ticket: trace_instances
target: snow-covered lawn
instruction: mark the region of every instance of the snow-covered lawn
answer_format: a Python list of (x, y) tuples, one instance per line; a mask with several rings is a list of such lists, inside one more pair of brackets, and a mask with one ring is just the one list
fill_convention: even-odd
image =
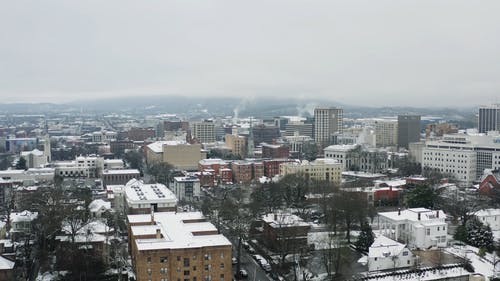
[[(478, 255), (479, 249), (468, 245), (464, 246), (455, 245), (446, 248), (445, 251), (456, 256), (470, 260), (471, 263), (476, 273), (479, 273), (487, 277), (493, 277), (495, 274), (494, 263), (500, 259), (493, 253), (488, 253), (482, 258)], [(496, 271), (500, 271), (500, 264), (496, 267)]]
[[(339, 238), (330, 238), (329, 234), (333, 235), (333, 232), (308, 232), (308, 245), (315, 244), (315, 250), (321, 250), (333, 248), (337, 248), (340, 243), (335, 240)], [(351, 242), (356, 241), (359, 235), (359, 231), (351, 231)], [(345, 232), (338, 232), (337, 237), (341, 238), (342, 242), (346, 242), (345, 239)]]

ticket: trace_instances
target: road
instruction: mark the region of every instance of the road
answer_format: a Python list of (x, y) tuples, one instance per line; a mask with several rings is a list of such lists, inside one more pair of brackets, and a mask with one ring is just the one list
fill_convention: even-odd
[[(252, 255), (248, 254), (244, 248), (242, 248), (241, 257), (241, 268), (246, 270), (247, 271), (249, 275), (247, 279), (247, 280), (252, 281), (270, 281), (272, 280), (260, 266), (251, 256)], [(233, 242), (233, 256), (237, 257), (236, 256), (236, 252), (237, 244)], [(233, 270), (235, 273), (236, 269), (236, 265), (233, 265)]]

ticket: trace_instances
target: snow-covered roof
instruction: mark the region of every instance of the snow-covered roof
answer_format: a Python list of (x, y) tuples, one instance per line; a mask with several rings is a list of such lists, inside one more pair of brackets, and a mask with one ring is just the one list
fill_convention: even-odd
[(127, 174), (134, 174), (138, 175), (140, 174), (139, 170), (135, 169), (114, 169), (112, 170), (105, 170), (103, 171), (103, 175), (110, 175)]
[(15, 262), (12, 261), (4, 257), (0, 256), (0, 270), (10, 270), (14, 268)]
[[(135, 241), (138, 250), (174, 249), (207, 247), (214, 246), (231, 246), (231, 242), (221, 234), (217, 234), (217, 229), (210, 223), (205, 221), (203, 215), (199, 212), (184, 212), (180, 213), (172, 212), (162, 212), (153, 214), (156, 225), (131, 226), (131, 232), (133, 236), (142, 235), (146, 234), (151, 235), (156, 234), (157, 229), (161, 232), (162, 238), (136, 239)], [(141, 222), (146, 222), (151, 221), (151, 215), (129, 215), (128, 220), (130, 224)]]
[(500, 214), (500, 209), (483, 209), (474, 213), (475, 216), (480, 217), (497, 216), (499, 216)]
[(385, 212), (380, 212), (378, 216), (384, 217), (390, 219), (394, 221), (401, 221), (406, 220), (415, 222), (418, 221), (424, 223), (437, 220), (444, 222), (446, 215), (442, 210), (431, 210), (424, 208), (410, 208), (412, 209), (407, 209), (399, 211)]
[(324, 151), (333, 152), (346, 152), (355, 149), (358, 145), (356, 144), (354, 145), (331, 145), (325, 148)]
[(32, 221), (35, 220), (38, 216), (38, 212), (31, 212), (27, 210), (23, 210), (25, 211), (11, 213), (10, 218), (11, 222)]
[(174, 177), (174, 181), (177, 182), (198, 182), (201, 181), (197, 178), (199, 177), (193, 176), (185, 176), (183, 177)]
[(172, 146), (181, 145), (189, 145), (189, 144), (183, 141), (159, 141), (152, 143), (147, 146), (149, 149), (156, 153), (162, 153), (163, 151), (163, 146), (166, 145)]
[(377, 237), (369, 248), (368, 257), (372, 258), (377, 257), (384, 257), (395, 256), (399, 255), (402, 250), (406, 247), (405, 245), (393, 240), (381, 235)]
[(45, 153), (37, 149), (35, 149), (31, 151), (25, 151), (21, 152), (21, 156), (30, 156), (28, 155), (33, 154), (35, 156), (43, 156), (44, 154)]
[(111, 202), (107, 202), (101, 199), (96, 199), (89, 204), (89, 208), (90, 212), (96, 212), (102, 209), (107, 210), (111, 209)]
[[(91, 243), (104, 242), (106, 241), (106, 237), (105, 235), (97, 234), (98, 233), (83, 234), (79, 234), (75, 235), (75, 243)], [(56, 236), (56, 240), (59, 240), (63, 242), (70, 242), (71, 240), (71, 236), (67, 235), (68, 236)]]
[(278, 212), (274, 213), (269, 213), (263, 216), (262, 220), (268, 224), (273, 227), (281, 227), (302, 226), (310, 226), (310, 224), (303, 221), (303, 219), (294, 214), (283, 212)]
[(199, 161), (199, 164), (202, 165), (212, 165), (217, 164), (222, 165), (226, 165), (228, 162), (219, 158), (212, 158), (210, 159), (203, 159)]
[(154, 202), (163, 201), (167, 201), (172, 203), (176, 203), (177, 199), (173, 192), (164, 185), (159, 183), (155, 184), (145, 184), (142, 180), (132, 179), (125, 186), (125, 195), (128, 201), (140, 201), (144, 203), (154, 201)]

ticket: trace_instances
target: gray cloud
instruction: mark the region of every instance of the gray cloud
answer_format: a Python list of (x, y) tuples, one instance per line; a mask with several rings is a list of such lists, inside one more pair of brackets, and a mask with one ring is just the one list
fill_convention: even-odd
[(3, 102), (30, 101), (62, 101), (127, 95), (253, 96), (312, 97), (328, 98), (344, 103), (367, 105), (471, 105), (496, 101), (500, 87), (500, 18), (497, 14), (500, 1), (430, 0), (415, 1), (397, 0), (308, 1), (300, 0), (140, 1), (115, 0), (101, 1), (33, 1), (4, 1), (0, 10), (0, 97)]

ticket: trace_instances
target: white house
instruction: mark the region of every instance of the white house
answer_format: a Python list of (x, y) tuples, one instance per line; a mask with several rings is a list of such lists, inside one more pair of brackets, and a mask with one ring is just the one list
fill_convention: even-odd
[(405, 245), (381, 235), (380, 234), (369, 248), (368, 259), (368, 271), (374, 271), (400, 268), (409, 267), (415, 265), (416, 258), (409, 249)]
[(445, 213), (441, 210), (431, 210), (424, 208), (414, 208), (390, 212), (385, 212), (379, 213), (379, 224), (380, 234), (392, 239), (405, 243), (411, 248), (419, 248), (423, 249), (431, 247), (446, 247), (447, 243), (447, 224), (445, 221)]
[(89, 204), (89, 210), (92, 217), (99, 218), (103, 215), (102, 214), (108, 210), (111, 210), (111, 202), (107, 202), (101, 199), (96, 199)]
[(12, 236), (13, 240), (15, 240), (19, 237), (24, 235), (31, 234), (32, 230), (32, 223), (38, 216), (38, 212), (31, 212), (26, 210), (21, 212), (15, 212), (10, 214), (10, 221), (11, 227), (10, 232)]
[(490, 226), (492, 231), (496, 231), (500, 230), (500, 209), (485, 209), (477, 211), (474, 215), (481, 221), (481, 222)]

